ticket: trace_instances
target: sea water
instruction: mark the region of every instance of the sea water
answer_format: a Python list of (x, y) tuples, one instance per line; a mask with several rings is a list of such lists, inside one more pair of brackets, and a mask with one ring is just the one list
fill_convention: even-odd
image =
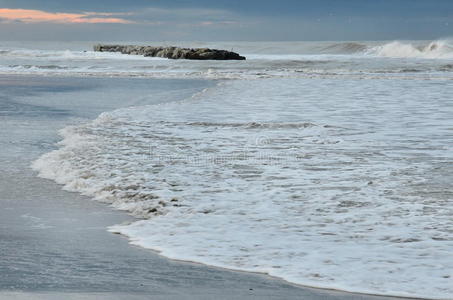
[(297, 284), (365, 293), (445, 299), (453, 295), (453, 152), (452, 49), (448, 41), (431, 42), (307, 43), (247, 43), (207, 45), (237, 50), (250, 58), (245, 62), (175, 61), (69, 49), (30, 49), (22, 45), (6, 45), (0, 52), (0, 72), (54, 75), (203, 78), (217, 79), (217, 84), (184, 100), (162, 104), (131, 107), (103, 113), (93, 121), (61, 129), (62, 139), (56, 150), (44, 155), (32, 164), (41, 177), (52, 179), (71, 191), (77, 191), (142, 218), (131, 224), (114, 226), (109, 230), (127, 235), (133, 244), (156, 250), (168, 257), (239, 270), (268, 273)]

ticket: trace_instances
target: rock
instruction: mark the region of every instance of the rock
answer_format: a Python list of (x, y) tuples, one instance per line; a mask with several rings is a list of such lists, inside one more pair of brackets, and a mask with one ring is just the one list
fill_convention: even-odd
[(204, 48), (195, 48), (165, 47), (142, 46), (128, 45), (103, 45), (99, 44), (94, 46), (94, 51), (99, 52), (119, 52), (123, 54), (138, 55), (142, 55), (146, 57), (159, 57), (173, 59), (209, 60), (245, 60), (246, 58), (234, 52), (223, 50)]

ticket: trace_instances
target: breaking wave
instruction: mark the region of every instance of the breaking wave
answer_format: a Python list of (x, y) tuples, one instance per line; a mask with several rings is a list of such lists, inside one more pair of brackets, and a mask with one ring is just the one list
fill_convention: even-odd
[(450, 41), (444, 40), (440, 40), (438, 41), (434, 41), (426, 45), (419, 45), (411, 43), (407, 43), (396, 41), (379, 46), (374, 47), (367, 51), (368, 55), (369, 54), (375, 55), (383, 57), (406, 58), (416, 58), (439, 59), (449, 59), (453, 58), (453, 46)]

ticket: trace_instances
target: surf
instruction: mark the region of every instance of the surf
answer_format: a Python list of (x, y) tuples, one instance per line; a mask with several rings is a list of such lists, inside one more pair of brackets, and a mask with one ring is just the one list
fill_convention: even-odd
[(453, 293), (447, 270), (453, 268), (449, 253), (451, 245), (447, 228), (452, 225), (448, 209), (448, 191), (438, 179), (431, 185), (432, 178), (444, 178), (440, 172), (453, 157), (446, 147), (450, 136), (434, 133), (448, 131), (451, 86), (446, 85), (443, 94), (426, 101), (433, 93), (439, 93), (439, 82), (411, 80), (343, 80), (287, 78), (273, 78), (247, 81), (241, 80), (222, 82), (181, 101), (156, 105), (132, 107), (102, 114), (94, 121), (64, 129), (60, 133), (63, 139), (56, 150), (46, 154), (32, 164), (41, 177), (56, 181), (67, 190), (78, 192), (126, 211), (141, 219), (132, 224), (113, 226), (109, 230), (128, 236), (133, 244), (158, 251), (164, 256), (232, 269), (265, 273), (297, 284), (363, 293), (443, 299)]
[(382, 57), (401, 58), (415, 58), (438, 59), (453, 59), (453, 44), (448, 40), (439, 40), (437, 41), (433, 41), (427, 44), (418, 44), (405, 42), (395, 41), (378, 46), (372, 48), (366, 51), (366, 53)]

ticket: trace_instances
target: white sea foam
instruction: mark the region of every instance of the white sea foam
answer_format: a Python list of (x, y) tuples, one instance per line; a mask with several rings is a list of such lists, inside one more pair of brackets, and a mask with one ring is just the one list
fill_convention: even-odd
[(451, 256), (453, 245), (453, 202), (450, 185), (453, 178), (452, 161), (452, 85), (444, 81), (406, 80), (331, 80), (325, 79), (274, 78), (225, 82), (183, 101), (152, 106), (123, 109), (101, 115), (93, 122), (61, 130), (63, 138), (58, 149), (41, 157), (32, 166), (42, 177), (54, 180), (70, 191), (77, 191), (146, 219), (129, 225), (115, 226), (110, 230), (127, 235), (134, 244), (161, 251), (164, 256), (234, 269), (267, 273), (298, 284), (366, 293), (448, 299), (453, 295), (453, 263)]
[(86, 60), (100, 60), (104, 59), (115, 60), (163, 60), (163, 58), (145, 57), (141, 56), (127, 55), (119, 53), (97, 52), (92, 51), (88, 51), (54, 50), (44, 50), (22, 49), (0, 49), (0, 56), (7, 57), (24, 58), (43, 59), (47, 60), (50, 59), (58, 59), (75, 60), (79, 59)]
[(405, 58), (416, 58), (439, 59), (453, 59), (453, 45), (449, 41), (445, 40), (441, 40), (432, 42), (427, 45), (415, 45), (412, 43), (406, 43), (397, 41), (374, 47), (367, 52), (373, 54), (380, 56), (386, 57)]

